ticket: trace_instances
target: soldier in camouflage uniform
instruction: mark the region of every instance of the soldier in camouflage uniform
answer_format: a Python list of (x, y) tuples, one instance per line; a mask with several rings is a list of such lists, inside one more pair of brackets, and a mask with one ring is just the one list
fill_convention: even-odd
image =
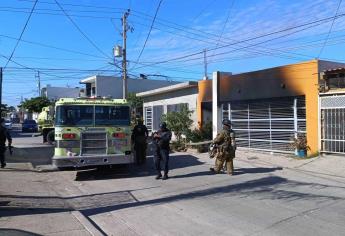
[(223, 129), (216, 137), (213, 141), (213, 149), (210, 156), (211, 158), (215, 157), (216, 159), (215, 163), (215, 167), (209, 169), (213, 172), (218, 173), (222, 170), (224, 164), (226, 164), (227, 173), (232, 176), (234, 171), (233, 162), (234, 157), (235, 159), (236, 144), (235, 137), (235, 133), (231, 128), (231, 122), (228, 120), (224, 120), (223, 123)]

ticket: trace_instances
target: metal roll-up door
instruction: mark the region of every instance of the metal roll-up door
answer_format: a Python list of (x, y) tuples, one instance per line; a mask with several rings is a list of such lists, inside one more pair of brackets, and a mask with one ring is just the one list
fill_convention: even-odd
[(238, 101), (222, 104), (223, 113), (223, 118), (227, 118), (231, 120), (233, 125), (233, 129), (236, 133), (237, 141), (237, 145), (240, 147), (263, 150), (270, 151), (289, 152), (293, 152), (289, 146), (291, 142), (291, 138), (296, 136), (297, 132), (306, 133), (306, 123), (305, 98), (301, 96), (302, 97), (293, 97), (277, 98), (256, 100)]

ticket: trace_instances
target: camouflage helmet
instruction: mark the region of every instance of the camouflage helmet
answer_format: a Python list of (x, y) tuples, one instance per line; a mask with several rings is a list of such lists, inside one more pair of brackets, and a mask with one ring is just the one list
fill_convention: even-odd
[(224, 119), (222, 123), (224, 125), (231, 127), (232, 124), (231, 124), (230, 120), (226, 119)]

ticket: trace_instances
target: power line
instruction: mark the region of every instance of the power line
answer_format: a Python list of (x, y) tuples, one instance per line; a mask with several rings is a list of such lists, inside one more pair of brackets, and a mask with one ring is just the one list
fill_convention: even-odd
[[(97, 19), (108, 19), (113, 17), (105, 16), (99, 16), (81, 15), (69, 14), (69, 16), (74, 17), (84, 18)], [(39, 12), (35, 12), (32, 14), (39, 15), (45, 15), (62, 16), (66, 16), (63, 14), (57, 13)], [(1, 12), (8, 12), (25, 13), (30, 13), (29, 11), (17, 10), (8, 10), (0, 9)]]
[(317, 57), (318, 58), (320, 57), (327, 42), (330, 34), (333, 28), (334, 23), (340, 7), (342, 2), (342, 0), (340, 0), (337, 7), (334, 17), (332, 21), (332, 23), (327, 35), (324, 42), (323, 46), (321, 48), (319, 53)]
[(111, 59), (112, 58), (105, 53), (90, 39), (81, 29), (73, 20), (63, 8), (57, 0), (54, 0), (55, 2), (64, 14), (71, 22), (79, 32), (83, 35), (86, 40), (87, 38), (87, 41), (93, 45), (100, 53), (107, 57)]
[[(161, 21), (168, 22), (169, 24), (173, 24), (184, 28), (179, 28), (173, 27), (173, 28), (181, 31), (188, 32), (189, 35), (190, 33), (190, 32), (195, 35), (199, 35), (194, 33), (193, 33), (184, 29), (189, 27), (179, 26), (178, 24), (174, 23), (164, 20)], [(189, 36), (178, 34), (181, 36), (189, 38), (194, 40), (203, 41), (206, 43), (214, 43), (212, 42), (208, 42), (204, 40), (200, 40), (200, 38), (193, 38)], [(212, 36), (217, 37), (219, 36), (206, 32), (205, 32), (191, 28), (190, 28), (191, 30), (199, 32), (202, 32), (209, 35), (214, 35)], [(112, 12), (98, 11), (78, 11), (81, 12), (97, 12), (110, 13)], [(118, 8), (102, 7), (98, 7), (96, 8), (115, 9), (120, 9)], [(272, 53), (267, 52), (263, 52), (262, 49), (260, 53), (263, 53), (268, 55), (272, 55)], [(152, 18), (152, 17), (146, 14), (139, 12), (137, 13), (139, 14), (150, 17)], [(81, 5), (71, 4), (74, 6), (81, 6), (86, 7), (84, 6), (86, 5)], [(171, 27), (170, 25), (162, 24), (163, 25), (170, 27)], [(165, 31), (166, 32), (170, 33), (174, 33), (175, 32)], [(154, 29), (160, 29), (158, 30), (164, 31), (164, 30), (157, 28)], [(44, 10), (50, 10), (48, 9), (41, 9)], [(92, 6), (85, 6), (87, 7), (91, 7)], [(140, 18), (142, 19), (141, 15)], [(156, 23), (160, 24), (159, 22)], [(159, 18), (155, 19), (158, 20), (158, 19)], [(269, 47), (268, 50), (270, 50)], [(320, 4), (315, 4), (318, 5)], [(203, 37), (204, 39), (204, 34)], [(250, 49), (253, 50), (255, 49)], [(50, 2), (49, 4), (51, 4)], [(37, 10), (36, 11), (37, 13)]]
[(160, 1), (156, 9), (156, 11), (154, 17), (152, 21), (151, 26), (149, 30), (148, 34), (146, 38), (143, 46), (136, 61), (136, 65), (138, 63), (143, 52), (145, 48), (150, 35), (154, 24), (156, 18), (160, 7), (163, 0), (160, 0)]
[[(96, 68), (98, 69), (86, 69), (68, 68), (42, 68), (38, 67), (33, 69), (34, 68), (24, 67), (8, 67), (8, 69), (12, 71), (23, 70), (47, 71), (67, 72), (92, 72), (96, 71), (105, 72), (113, 72), (113, 70), (108, 70), (102, 69)], [(107, 66), (102, 66), (104, 67), (108, 67), (111, 65), (105, 65)]]
[[(60, 5), (67, 6), (78, 7), (82, 7), (98, 9), (109, 9), (124, 10), (124, 8), (109, 7), (101, 6), (90, 5), (78, 4), (77, 4), (64, 3)], [(52, 2), (42, 1), (40, 0), (40, 3), (51, 5), (55, 5), (56, 4)], [(18, 0), (16, 1), (27, 2), (32, 2), (35, 0)]]
[[(225, 23), (223, 25), (222, 29), (221, 34), (220, 34), (216, 44), (216, 47), (218, 47), (220, 41), (223, 35), (225, 29), (230, 17), (231, 11), (235, 3), (235, 0), (233, 0), (229, 9), (228, 12)], [(215, 51), (213, 51), (213, 53), (211, 57), (212, 58), (213, 58)]]
[(5, 70), (8, 64), (11, 60), (19, 43), (20, 42), (23, 35), (31, 17), (36, 5), (38, 1), (39, 0), (37, 0), (35, 1), (30, 13), (22, 30), (20, 36), (17, 41), (15, 46), (13, 50), (4, 67), (3, 70)]
[[(189, 28), (185, 26), (181, 26), (175, 23), (164, 20), (160, 20), (166, 22), (167, 22), (170, 24), (176, 25), (180, 28), (172, 27), (171, 25), (161, 24), (165, 26), (171, 27), (180, 31), (185, 32), (189, 35), (190, 34), (198, 35), (199, 39), (195, 38), (189, 37), (186, 35), (184, 35), (178, 34), (184, 37), (190, 38), (190, 39), (202, 41), (200, 39), (200, 37), (205, 38), (205, 34), (209, 35), (213, 37), (217, 37), (219, 36), (208, 32), (203, 32), (203, 31), (191, 28), (190, 29), (196, 32), (198, 32), (202, 33), (202, 36), (199, 35), (201, 34), (197, 34), (190, 31), (187, 31), (186, 28), (188, 29)], [(144, 13), (142, 13), (138, 11), (138, 14), (142, 14), (139, 16), (142, 21), (142, 16), (146, 16), (146, 18), (152, 18), (152, 16), (150, 16)], [(91, 6), (86, 5), (67, 4), (66, 5), (78, 6), (83, 7), (93, 7)], [(100, 7), (95, 7), (97, 8), (114, 9), (122, 9), (120, 8)], [(105, 11), (86, 11), (89, 12), (103, 12)], [(165, 31), (169, 33), (176, 34), (175, 32)], [(48, 4), (53, 4), (55, 3), (51, 3), (45, 2)], [(38, 9), (37, 10), (36, 8), (35, 13), (37, 13)], [(50, 10), (48, 9), (41, 9), (44, 10)], [(111, 12), (105, 12), (107, 13), (113, 13)], [(159, 30), (164, 31), (164, 30), (159, 29)], [(208, 42), (204, 41), (207, 43), (210, 43)], [(158, 19), (157, 17), (156, 22)], [(160, 24), (159, 22), (156, 23)], [(41, 0), (40, 3), (42, 3)], [(133, 14), (134, 16), (136, 15), (134, 14)], [(60, 4), (63, 5), (65, 4)]]
[[(324, 23), (324, 21), (328, 21), (334, 17), (327, 17), (329, 18), (325, 18), (318, 20), (317, 20), (299, 25), (298, 26), (290, 27), (280, 30), (264, 34), (250, 38), (249, 38), (239, 41), (233, 43), (227, 44), (206, 50), (211, 51), (216, 50), (224, 48), (241, 43), (245, 43), (246, 42), (251, 41), (273, 35), (282, 33), (288, 31), (306, 26), (310, 26), (308, 27), (303, 29), (295, 32), (293, 32), (293, 34), (319, 25)], [(161, 61), (153, 63), (152, 64), (152, 65), (165, 63), (172, 61), (176, 61), (190, 57), (197, 55), (203, 54), (203, 51), (198, 51), (200, 52), (197, 52), (181, 56)], [(258, 44), (254, 44), (239, 49), (249, 48), (248, 47), (259, 45)], [(337, 18), (344, 17), (345, 13), (336, 16)], [(270, 41), (272, 41), (272, 39), (264, 42), (260, 42), (260, 44)], [(291, 34), (292, 33), (285, 35), (284, 36), (284, 37)], [(217, 55), (221, 55), (219, 54), (214, 54)], [(280, 38), (282, 37), (277, 37)], [(199, 59), (201, 58), (196, 58)], [(194, 60), (196, 59), (191, 59)]]
[[(257, 46), (261, 44), (263, 44), (277, 39), (286, 37), (287, 36), (300, 32), (310, 28), (314, 27), (316, 26), (308, 26), (308, 27), (292, 32), (288, 33), (284, 35), (280, 35), (280, 36), (263, 41), (253, 44), (248, 45), (243, 47), (237, 48), (230, 51), (221, 52), (214, 55), (217, 56), (227, 54), (240, 50), (242, 50), (250, 47)], [(187, 60), (185, 60), (179, 62), (184, 62), (196, 60), (202, 59), (204, 57), (196, 57), (198, 58), (185, 59)], [(321, 24), (320, 22), (319, 25)]]
[[(311, 56), (302, 54), (301, 53), (291, 52), (285, 51), (287, 50), (291, 50), (300, 49), (298, 48), (304, 49), (307, 47), (311, 47), (315, 48), (317, 46), (321, 44), (319, 43), (313, 43), (316, 42), (321, 41), (319, 38), (318, 40), (314, 40), (302, 45), (289, 48), (282, 47), (280, 48), (272, 48), (272, 51), (276, 51), (281, 53), (276, 53), (266, 54), (269, 56), (274, 56), (287, 59), (300, 60), (306, 60), (304, 59), (306, 58), (310, 59)], [(225, 62), (230, 61), (239, 60), (243, 60), (257, 57), (258, 55), (262, 56), (263, 54), (262, 53), (252, 52), (256, 54), (254, 55), (248, 54), (241, 56), (234, 57), (230, 58), (213, 60), (211, 63)], [(183, 65), (185, 66), (177, 66), (172, 68), (170, 67), (160, 67), (165, 69), (166, 70), (175, 70), (178, 72), (190, 73), (192, 72), (188, 72), (180, 71), (179, 68), (184, 68), (187, 66)], [(284, 53), (290, 53), (297, 56), (306, 57), (300, 59), (300, 58), (288, 56), (275, 56), (278, 55), (284, 55)], [(345, 40), (337, 40), (332, 44), (330, 45), (334, 45), (338, 44), (343, 43), (345, 42)], [(342, 60), (331, 58), (322, 58), (326, 60), (336, 61), (340, 61)], [(201, 63), (192, 63), (194, 64), (189, 64), (189, 66), (197, 66), (203, 64)], [(144, 63), (138, 63), (142, 65), (148, 66), (151, 64), (148, 62)], [(339, 35), (341, 36), (333, 37), (334, 38), (341, 38), (345, 36), (343, 35)], [(156, 65), (150, 65), (153, 67), (159, 67)], [(193, 72), (196, 73), (200, 73), (201, 75), (201, 71), (199, 72)]]
[[(64, 6), (81, 7), (86, 8), (101, 9), (120, 10), (126, 10), (128, 9), (105, 6), (86, 5), (78, 4), (60, 4)], [(166, 20), (157, 18), (156, 21), (159, 25), (159, 21), (168, 23), (180, 27), (175, 29), (181, 30), (188, 29), (188, 28), (196, 32), (199, 32), (203, 34), (201, 35), (207, 34), (212, 35), (212, 33), (206, 32), (200, 31), (202, 30), (195, 29), (182, 25), (177, 24), (173, 22)], [(136, 12), (141, 15), (139, 16), (142, 21), (144, 15), (144, 17), (152, 19), (153, 17), (145, 13), (139, 11), (133, 10), (131, 11)], [(49, 4), (51, 5), (55, 3), (51, 3), (53, 2), (40, 1), (40, 3)], [(323, 4), (321, 3), (317, 3), (309, 7), (309, 5), (307, 9), (309, 9), (315, 6)], [(94, 11), (92, 12), (110, 13), (112, 14), (113, 12), (98, 11)], [(18, 0), (17, 1), (31, 2), (34, 0)], [(214, 2), (215, 1), (211, 1), (206, 8)], [(213, 34), (214, 37), (218, 37), (218, 35)], [(305, 13), (302, 18), (305, 19)], [(99, 17), (102, 18), (109, 18), (107, 17)], [(172, 27), (170, 26), (165, 24), (163, 25), (167, 26)], [(82, 17), (84, 16), (80, 16), (78, 17)]]
[[(75, 50), (67, 49), (54, 46), (37, 42), (20, 39), (22, 40), (20, 41), (26, 43), (43, 47), (50, 48), (62, 51), (64, 51), (76, 54), (98, 58), (105, 58), (103, 57), (102, 57), (86, 53), (77, 51)], [(0, 34), (0, 37), (2, 37), (14, 40), (19, 40), (19, 38), (16, 38), (11, 36)]]
[[(186, 38), (190, 38), (189, 39), (201, 41), (207, 43), (212, 43), (214, 42), (209, 42), (204, 40), (200, 40), (200, 38), (194, 38), (186, 35), (180, 34), (177, 35), (179, 35)], [(40, 13), (36, 11), (41, 10), (48, 10), (55, 11), (57, 10), (49, 9), (36, 9), (35, 13), (38, 14), (58, 15), (64, 15), (62, 14), (58, 14), (44, 13)], [(78, 15), (71, 15), (70, 13), (70, 16), (82, 17), (97, 18), (110, 18), (108, 17), (96, 17), (88, 16), (82, 15), (84, 16)], [(174, 28), (178, 30), (187, 32), (189, 35), (190, 33), (191, 32), (183, 29), (181, 29), (174, 27), (172, 28)], [(176, 34), (175, 32), (167, 31), (165, 29), (165, 32), (171, 33), (172, 34)], [(98, 12), (96, 11), (78, 11), (81, 12)], [(153, 28), (160, 30), (164, 32), (164, 31), (164, 30), (157, 28)], [(191, 28), (193, 30), (202, 32), (203, 31), (193, 29)], [(171, 26), (164, 24), (163, 25), (170, 27), (171, 27)], [(204, 32), (207, 34), (211, 35), (210, 33)], [(17, 9), (24, 9), (22, 8), (14, 8)], [(197, 35), (199, 34), (192, 33), (192, 34)], [(23, 12), (21, 11), (15, 11), (18, 12)], [(147, 25), (143, 24), (141, 25), (145, 25), (145, 26)], [(112, 18), (115, 19), (117, 18)], [(108, 11), (107, 13), (109, 13)], [(176, 23), (175, 25), (177, 25)]]

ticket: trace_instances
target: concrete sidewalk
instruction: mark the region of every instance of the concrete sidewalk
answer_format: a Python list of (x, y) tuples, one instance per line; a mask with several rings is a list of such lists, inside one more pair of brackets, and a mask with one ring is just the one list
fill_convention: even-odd
[[(317, 157), (311, 158), (300, 158), (296, 157), (292, 154), (288, 154), (274, 153), (253, 151), (245, 150), (241, 149), (236, 152), (235, 165), (236, 169), (236, 162), (245, 162), (250, 163), (257, 166), (278, 167), (298, 171), (303, 171), (332, 177), (337, 178), (345, 178), (345, 155), (321, 155)], [(206, 153), (201, 154), (197, 154), (204, 157), (209, 155)], [(210, 159), (210, 165), (215, 161)]]
[(53, 236), (74, 235), (102, 235), (80, 212), (73, 209), (68, 202), (57, 194), (52, 183), (49, 179), (47, 175), (41, 174), (34, 171), (31, 163), (9, 163), (6, 168), (0, 170), (0, 235), (49, 235)]
[[(223, 217), (232, 217), (232, 220), (240, 220), (230, 213), (236, 208), (239, 214), (247, 211), (246, 206), (252, 204), (252, 209), (257, 209), (257, 212), (249, 212), (243, 215), (244, 222), (254, 214), (259, 214), (267, 213), (265, 220), (270, 222), (259, 223), (254, 222), (255, 227), (271, 223), (271, 217), (275, 216), (277, 222), (281, 221), (280, 216), (286, 214), (287, 220), (295, 210), (298, 217), (301, 213), (296, 205), (315, 207), (310, 199), (304, 199), (303, 196), (313, 196), (312, 191), (319, 191), (318, 188), (305, 189), (302, 193), (297, 192), (290, 193), (294, 201), (284, 202), (284, 207), (280, 207), (275, 199), (277, 193), (283, 190), (292, 191), (288, 184), (294, 185), (298, 183), (292, 179), (291, 184), (285, 175), (293, 174), (292, 178), (299, 178), (303, 175), (303, 180), (308, 180), (315, 176), (319, 179), (325, 177), (329, 183), (339, 178), (344, 185), (345, 171), (345, 157), (339, 156), (325, 156), (309, 159), (300, 159), (287, 155), (238, 150), (236, 159), (234, 160), (235, 170), (238, 174), (230, 178), (225, 175), (215, 175), (208, 174), (208, 168), (214, 164), (214, 159), (209, 159), (207, 153), (193, 155), (193, 159), (184, 159), (187, 163), (175, 163), (186, 153), (177, 153), (172, 156), (172, 164), (178, 165), (171, 171), (171, 179), (166, 182), (156, 181), (151, 174), (135, 175), (128, 174), (124, 178), (103, 176), (97, 182), (97, 178), (87, 178), (79, 182), (75, 181), (71, 178), (76, 172), (72, 171), (68, 172), (39, 173), (34, 170), (32, 165), (28, 163), (9, 163), (7, 168), (0, 171), (0, 235), (8, 233), (8, 229), (16, 230), (17, 235), (24, 235), (22, 231), (30, 232), (42, 235), (103, 235), (102, 231), (107, 232), (123, 232), (114, 226), (114, 222), (123, 227), (125, 233), (130, 233), (136, 223), (145, 225), (146, 230), (140, 231), (139, 235), (150, 235), (151, 230), (148, 217), (154, 217), (161, 220), (161, 213), (170, 214), (172, 225), (184, 225), (184, 220), (190, 220), (189, 215), (201, 217), (199, 209), (220, 211)], [(266, 185), (274, 187), (264, 181), (272, 178), (280, 181), (284, 180), (275, 192), (273, 191), (274, 200), (266, 199), (265, 207), (259, 209), (263, 201), (260, 197), (268, 195)], [(134, 189), (141, 189), (146, 186), (152, 187), (133, 192), (134, 199), (139, 202), (128, 202), (122, 193)], [(85, 211), (93, 214), (85, 215), (79, 211), (78, 206), (85, 206), (85, 204), (91, 208), (96, 208), (95, 212), (89, 209)], [(285, 204), (290, 205), (290, 212), (275, 215), (276, 208), (285, 209)], [(242, 197), (246, 197), (246, 204), (237, 209), (236, 201), (242, 202)], [(263, 184), (263, 190), (253, 185), (257, 181)], [(273, 204), (272, 212), (268, 214), (265, 209)], [(262, 190), (259, 200), (249, 196), (259, 195)], [(229, 206), (229, 211), (222, 210), (225, 206)], [(222, 203), (216, 204), (218, 198), (222, 199)], [(214, 201), (206, 207), (205, 202)], [(102, 214), (98, 214), (102, 209), (107, 210)], [(171, 227), (176, 231), (182, 230), (175, 227)], [(249, 171), (242, 175), (239, 171)], [(120, 202), (115, 202), (117, 194)], [(123, 207), (113, 211), (118, 205)], [(209, 185), (216, 189), (208, 190)], [(294, 199), (300, 194), (300, 199)], [(162, 227), (160, 233), (166, 230)], [(201, 182), (207, 186), (200, 186)], [(197, 193), (190, 193), (191, 189)], [(198, 231), (193, 228), (192, 233)], [(243, 228), (244, 233), (248, 227)], [(275, 171), (274, 176), (269, 177)], [(144, 218), (147, 224), (143, 223)], [(248, 191), (253, 191), (251, 195)], [(101, 206), (101, 210), (96, 209)]]

